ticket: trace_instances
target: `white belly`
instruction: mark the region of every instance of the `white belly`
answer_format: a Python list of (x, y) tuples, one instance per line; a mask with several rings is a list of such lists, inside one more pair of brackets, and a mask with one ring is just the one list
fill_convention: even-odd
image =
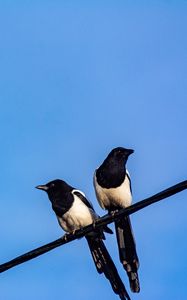
[(119, 206), (123, 208), (125, 208), (131, 205), (132, 201), (132, 197), (130, 189), (130, 183), (128, 177), (126, 176), (124, 181), (119, 187), (115, 188), (111, 188), (109, 189), (100, 187), (96, 181), (96, 177), (94, 175), (94, 183), (96, 194), (98, 201), (102, 208), (106, 209), (111, 206)]
[(69, 211), (65, 213), (62, 217), (57, 217), (60, 225), (66, 232), (71, 232), (71, 231), (79, 229), (92, 223), (93, 223), (93, 221), (97, 219), (97, 216), (92, 209), (88, 208), (79, 198), (78, 196), (74, 195), (74, 202), (72, 206), (69, 210)]

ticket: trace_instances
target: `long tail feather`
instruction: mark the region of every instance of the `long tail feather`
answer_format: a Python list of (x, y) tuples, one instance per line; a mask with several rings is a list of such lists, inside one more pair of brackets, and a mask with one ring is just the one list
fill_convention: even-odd
[(139, 260), (137, 255), (135, 242), (132, 230), (132, 228), (129, 216), (128, 216), (124, 218), (116, 221), (115, 224), (116, 233), (118, 246), (120, 260), (123, 265), (124, 269), (126, 270), (129, 280), (130, 285), (132, 292), (139, 292), (140, 290), (139, 278), (138, 277)]
[(120, 277), (113, 261), (104, 244), (104, 243), (100, 237), (92, 237), (88, 236), (86, 237), (95, 265), (97, 270), (100, 274), (104, 273), (106, 277), (109, 281), (111, 285), (114, 292), (119, 295), (120, 299), (125, 300), (130, 300), (130, 298)]

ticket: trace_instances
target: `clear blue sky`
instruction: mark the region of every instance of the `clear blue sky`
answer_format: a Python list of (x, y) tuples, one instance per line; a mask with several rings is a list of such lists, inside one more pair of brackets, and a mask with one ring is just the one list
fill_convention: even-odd
[[(186, 124), (187, 120), (187, 1), (72, 1), (40, 1), (13, 1), (0, 1), (0, 131), (1, 182), (0, 197), (1, 254), (0, 261), (4, 262), (34, 248), (60, 237), (63, 233), (58, 225), (46, 195), (34, 188), (37, 184), (41, 184), (56, 178), (62, 178), (85, 192), (100, 214), (104, 214), (97, 203), (92, 184), (92, 173), (112, 148), (118, 146), (132, 147), (136, 151), (129, 159), (128, 168), (131, 174), (135, 202), (187, 178), (186, 166), (187, 154)], [(145, 209), (133, 216), (133, 223), (141, 265), (140, 270), (141, 294), (132, 296), (132, 300), (186, 299), (187, 291), (187, 247), (186, 232), (187, 190), (165, 201)], [(2, 274), (0, 284), (1, 300), (31, 300), (76, 299), (87, 300), (118, 299), (113, 293), (107, 281), (96, 273), (85, 240), (80, 240), (57, 249)], [(126, 275), (119, 264), (114, 236), (107, 239), (107, 244), (124, 281), (128, 287)]]

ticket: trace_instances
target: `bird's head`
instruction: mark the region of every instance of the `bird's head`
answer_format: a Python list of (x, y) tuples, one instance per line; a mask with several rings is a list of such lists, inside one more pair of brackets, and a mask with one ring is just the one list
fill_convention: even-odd
[(109, 154), (108, 156), (109, 160), (110, 158), (118, 161), (124, 161), (128, 159), (129, 155), (131, 155), (134, 151), (134, 150), (121, 147), (116, 147), (118, 148), (114, 148)]
[(37, 189), (45, 191), (48, 195), (50, 200), (53, 201), (53, 199), (57, 197), (61, 194), (65, 193), (72, 190), (72, 186), (71, 188), (65, 181), (58, 179), (51, 181), (46, 184), (42, 185), (40, 185), (36, 186)]

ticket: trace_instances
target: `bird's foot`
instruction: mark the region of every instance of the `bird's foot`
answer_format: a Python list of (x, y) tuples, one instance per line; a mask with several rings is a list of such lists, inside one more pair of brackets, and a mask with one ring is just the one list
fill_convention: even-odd
[(68, 241), (68, 237), (69, 233), (66, 233), (63, 237), (66, 243)]
[(94, 229), (96, 229), (97, 221), (98, 220), (94, 220), (92, 224)]
[(109, 214), (113, 217), (115, 216), (116, 212), (118, 212), (118, 209), (110, 211), (109, 210)]
[(76, 229), (72, 231), (65, 234), (63, 237), (67, 243), (68, 240), (68, 236), (73, 235), (75, 234), (76, 230)]
[(69, 233), (69, 234), (74, 235), (76, 231), (76, 229), (74, 229), (74, 230)]

